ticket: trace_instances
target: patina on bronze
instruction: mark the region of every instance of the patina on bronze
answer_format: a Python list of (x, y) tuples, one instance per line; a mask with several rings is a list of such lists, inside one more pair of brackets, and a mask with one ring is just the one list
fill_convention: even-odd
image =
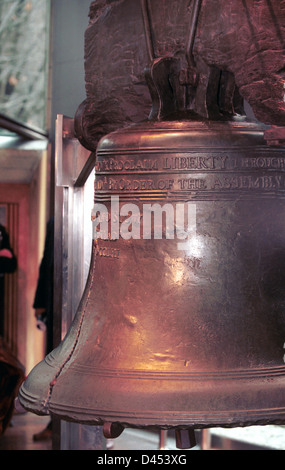
[[(151, 115), (155, 119), (114, 131), (101, 139), (96, 152), (95, 203), (107, 209), (108, 230), (105, 239), (94, 238), (92, 259), (89, 277), (81, 303), (70, 329), (62, 343), (31, 372), (20, 390), (19, 399), (25, 408), (37, 414), (51, 413), (67, 420), (103, 426), (106, 437), (117, 437), (125, 427), (176, 429), (178, 447), (191, 447), (193, 443), (193, 430), (219, 426), (227, 427), (285, 423), (285, 366), (284, 361), (285, 323), (284, 313), (285, 297), (285, 148), (280, 146), (268, 146), (263, 134), (268, 128), (239, 117), (226, 119), (218, 113), (215, 120), (208, 120), (188, 110), (182, 114), (175, 85), (180, 65), (173, 57), (151, 58), (147, 78), (154, 104)], [(187, 239), (182, 241), (178, 236), (174, 219), (174, 236), (169, 236), (169, 221), (163, 215), (167, 204), (176, 216), (178, 206), (196, 215), (186, 229)], [(154, 207), (161, 212), (161, 237), (156, 237), (158, 220), (154, 218), (151, 234), (144, 238), (144, 208)], [(137, 208), (139, 212), (139, 234), (129, 222), (129, 237), (119, 231)], [(146, 30), (149, 32), (147, 2), (142, 2)], [(114, 200), (120, 217), (114, 221), (112, 215)], [(194, 65), (191, 61), (188, 77), (195, 77)], [(197, 24), (197, 15), (192, 14), (193, 23)]]
[(110, 134), (100, 142), (97, 153), (95, 200), (110, 208), (111, 196), (119, 196), (120, 207), (130, 202), (140, 207), (147, 203), (192, 204), (196, 209), (196, 230), (180, 248), (178, 239), (131, 239), (94, 240), (92, 265), (86, 290), (76, 317), (64, 341), (29, 375), (20, 392), (20, 401), (26, 408), (39, 413), (49, 412), (65, 419), (93, 424), (114, 423), (132, 427), (193, 428), (278, 423), (285, 421), (284, 391), (285, 369), (284, 361), (285, 241), (285, 153), (283, 148), (270, 149), (264, 140), (262, 128), (246, 122), (213, 122), (189, 120), (183, 121), (147, 123)]

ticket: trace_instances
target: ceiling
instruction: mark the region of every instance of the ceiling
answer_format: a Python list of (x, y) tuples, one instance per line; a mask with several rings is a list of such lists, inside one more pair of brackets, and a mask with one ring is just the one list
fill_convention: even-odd
[(10, 117), (0, 113), (0, 183), (28, 184), (32, 181), (35, 170), (36, 170), (45, 150), (47, 149), (48, 141), (48, 134), (39, 129), (18, 121)]
[(35, 170), (36, 170), (45, 150), (47, 149), (47, 140), (28, 140), (21, 137), (13, 136), (0, 136), (0, 183), (28, 184), (32, 181)]

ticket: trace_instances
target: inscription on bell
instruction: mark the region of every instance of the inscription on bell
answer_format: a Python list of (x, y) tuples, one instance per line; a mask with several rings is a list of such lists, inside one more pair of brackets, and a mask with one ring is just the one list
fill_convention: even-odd
[(282, 189), (285, 187), (284, 182), (284, 178), (282, 175), (262, 176), (249, 176), (241, 175), (239, 176), (227, 176), (229, 177), (216, 178), (214, 184), (213, 189), (258, 189), (267, 190)]
[(106, 246), (100, 246), (97, 244), (95, 248), (95, 255), (97, 256), (115, 259), (119, 259), (120, 250), (119, 249)]
[(226, 160), (229, 158), (226, 156), (221, 156), (192, 156), (170, 157), (163, 157), (162, 168), (168, 170), (173, 170), (177, 169), (181, 170), (185, 169), (190, 170), (196, 169), (200, 170), (207, 169), (205, 170), (214, 169), (225, 169)]
[(105, 159), (96, 161), (95, 166), (95, 170), (100, 172), (107, 171), (150, 171), (158, 169), (158, 160), (154, 159), (126, 159), (126, 160), (110, 158), (111, 159)]
[(174, 179), (161, 179), (155, 180), (151, 178), (145, 179), (131, 179), (121, 178), (117, 179), (108, 177), (104, 177), (104, 179), (95, 181), (95, 189), (99, 190), (120, 191), (139, 191), (164, 190), (171, 190), (174, 184)]
[(249, 175), (228, 173), (224, 175), (219, 173), (215, 175), (206, 174), (201, 177), (194, 177), (190, 176), (180, 177), (183, 175), (173, 175), (173, 178), (159, 178), (149, 175), (148, 178), (125, 178), (113, 176), (101, 178), (97, 176), (95, 183), (95, 190), (113, 193), (142, 192), (165, 191), (163, 192), (208, 191), (243, 190), (281, 191), (285, 189), (285, 175), (275, 174), (258, 176), (253, 174)]
[(235, 151), (228, 154), (219, 155), (213, 154), (208, 155), (202, 154), (203, 155), (184, 153), (180, 156), (167, 156), (163, 155), (152, 158), (145, 158), (141, 155), (134, 156), (132, 159), (127, 156), (121, 156), (117, 159), (113, 158), (101, 158), (96, 161), (95, 165), (95, 169), (97, 173), (114, 172), (151, 172), (177, 170), (235, 170), (260, 169), (285, 170), (285, 157), (281, 156), (270, 156), (259, 154), (253, 154), (249, 156), (245, 154), (235, 155)]
[(281, 157), (263, 157), (259, 156), (261, 157), (247, 158), (242, 158), (241, 160), (241, 164), (242, 168), (256, 168), (263, 169), (261, 168), (268, 169), (281, 169), (281, 170), (285, 168), (285, 158)]
[(114, 151), (107, 155), (98, 153), (96, 165), (95, 192), (95, 199), (107, 194), (118, 194), (122, 197), (129, 198), (135, 197), (152, 198), (156, 193), (158, 197), (163, 197), (167, 194), (176, 199), (185, 195), (194, 193), (197, 198), (200, 194), (208, 198), (223, 196), (230, 192), (240, 192), (245, 195), (249, 193), (266, 192), (268, 196), (276, 194), (283, 197), (285, 189), (285, 160), (284, 151), (273, 151), (266, 148), (256, 147), (250, 151), (246, 148), (215, 150), (187, 151), (178, 149), (175, 153), (174, 149), (161, 151), (150, 149), (138, 152)]

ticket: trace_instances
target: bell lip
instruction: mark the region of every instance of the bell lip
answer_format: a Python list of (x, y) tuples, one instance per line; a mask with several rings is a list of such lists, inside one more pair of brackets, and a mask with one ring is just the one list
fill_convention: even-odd
[(84, 413), (82, 407), (77, 411), (73, 408), (62, 407), (53, 405), (49, 407), (50, 414), (66, 421), (89, 425), (101, 426), (108, 422), (119, 423), (125, 428), (148, 429), (190, 429), (188, 428), (198, 429), (213, 428), (217, 427), (230, 428), (254, 426), (277, 425), (285, 425), (285, 407), (268, 411), (268, 413), (264, 413), (264, 410), (252, 410), (251, 412), (245, 411), (234, 410), (228, 413), (214, 412), (189, 413), (187, 419), (184, 412), (179, 413), (165, 412), (156, 417), (151, 412), (147, 417), (145, 412), (141, 415), (137, 412), (131, 416), (127, 417), (128, 411), (114, 414), (99, 412), (92, 416), (89, 409)]
[[(160, 400), (165, 402), (165, 409), (159, 409), (153, 401), (154, 391), (141, 400), (138, 406), (136, 400), (137, 392), (144, 381), (148, 385), (153, 383), (152, 378), (129, 379), (133, 384), (133, 390), (128, 397), (129, 407), (120, 402), (120, 396), (126, 393), (123, 388), (118, 395), (118, 385), (115, 378), (107, 377), (102, 378), (105, 387), (101, 386), (101, 397), (99, 390), (95, 390), (92, 398), (83, 398), (74, 403), (74, 393), (68, 398), (65, 393), (61, 396), (59, 390), (64, 384), (55, 385), (53, 390), (47, 389), (47, 394), (44, 400), (30, 393), (23, 383), (19, 391), (19, 400), (21, 405), (29, 411), (39, 415), (53, 415), (67, 421), (90, 425), (102, 425), (107, 422), (119, 423), (125, 427), (136, 428), (184, 429), (189, 428), (201, 429), (215, 427), (243, 427), (255, 425), (285, 425), (284, 386), (284, 373), (266, 380), (264, 376), (243, 378), (223, 377), (219, 380), (195, 380), (184, 381), (183, 394), (186, 402), (180, 394), (182, 406), (177, 405), (177, 409), (171, 409), (168, 402), (171, 390), (165, 400), (161, 394)], [(188, 385), (192, 382), (196, 382), (198, 389), (191, 392)], [(105, 395), (104, 390), (108, 390), (108, 405), (104, 400)], [(168, 382), (165, 386), (164, 392), (168, 390)], [(211, 408), (211, 400), (215, 397), (214, 403)], [(98, 388), (100, 388), (100, 377), (98, 377)], [(240, 397), (240, 402), (236, 402), (236, 397)], [(260, 404), (260, 409), (256, 405), (258, 400)], [(194, 404), (191, 411), (191, 400)], [(179, 391), (183, 384), (179, 383)], [(88, 377), (93, 382), (94, 378)], [(158, 378), (157, 383), (162, 382)], [(112, 404), (113, 409), (108, 408)], [(135, 410), (135, 406), (141, 407)], [(71, 382), (70, 387), (74, 390)]]
[(18, 398), (20, 405), (28, 411), (30, 411), (38, 415), (49, 415), (50, 413), (47, 406), (47, 397), (43, 400), (36, 396), (31, 394), (26, 388), (25, 386), (25, 382), (24, 381), (19, 389), (17, 398)]

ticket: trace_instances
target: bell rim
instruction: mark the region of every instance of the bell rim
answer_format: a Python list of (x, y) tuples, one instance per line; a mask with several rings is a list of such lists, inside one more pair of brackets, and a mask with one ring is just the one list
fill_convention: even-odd
[[(140, 399), (138, 406), (136, 401), (137, 392), (135, 388), (128, 399), (129, 407), (115, 402), (118, 392), (115, 378), (103, 379), (104, 389), (108, 390), (109, 402), (103, 409), (105, 392), (101, 389), (101, 396), (93, 390), (94, 400), (93, 405), (85, 396), (76, 402), (72, 393), (73, 404), (65, 394), (62, 398), (65, 400), (60, 404), (60, 397), (54, 395), (57, 390), (56, 384), (44, 401), (40, 399), (25, 389), (25, 382), (21, 387), (19, 393), (19, 401), (24, 408), (39, 415), (51, 414), (68, 421), (91, 425), (102, 425), (106, 422), (118, 422), (125, 427), (144, 428), (176, 429), (191, 428), (198, 429), (216, 427), (243, 427), (255, 425), (285, 425), (285, 419), (284, 392), (283, 377), (271, 378), (267, 376), (268, 381), (263, 377), (256, 379), (233, 380), (228, 378), (218, 381), (209, 382), (201, 380), (194, 395), (192, 395), (190, 389), (183, 388), (183, 394), (188, 396), (188, 404), (181, 410), (177, 404), (177, 409), (160, 409), (150, 402), (152, 394), (144, 399)], [(248, 396), (254, 404), (256, 394), (261, 402), (260, 409), (249, 405)], [(205, 406), (202, 404), (211, 403), (218, 390), (219, 395), (214, 404)], [(166, 391), (169, 382), (157, 379), (156, 384), (164, 383)], [(141, 387), (141, 383), (145, 379), (135, 380), (137, 388)], [(193, 400), (197, 402), (192, 409), (190, 404)], [(236, 396), (240, 396), (240, 403), (236, 403)], [(229, 401), (235, 402), (235, 406), (229, 406)], [(223, 403), (227, 403), (227, 408), (223, 409)], [(121, 390), (119, 394), (124, 395), (125, 391)], [(113, 403), (113, 409), (107, 407)]]

